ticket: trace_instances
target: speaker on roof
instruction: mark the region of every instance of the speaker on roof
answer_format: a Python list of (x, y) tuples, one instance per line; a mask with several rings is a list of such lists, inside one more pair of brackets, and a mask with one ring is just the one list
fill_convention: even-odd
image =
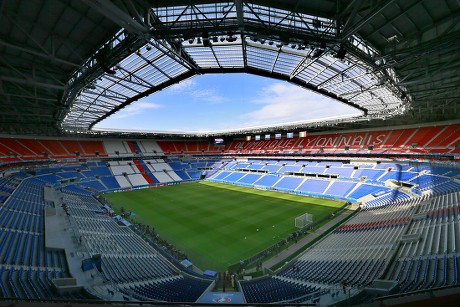
[(106, 46), (99, 50), (99, 51), (96, 55), (97, 62), (98, 62), (102, 70), (106, 73), (112, 75), (116, 74), (117, 73), (113, 70), (111, 68), (109, 64), (108, 55), (110, 51), (110, 49), (109, 45), (106, 45)]
[(321, 22), (319, 19), (315, 19), (312, 21), (313, 27), (318, 28), (320, 28), (322, 23)]
[(93, 269), (94, 267), (93, 268), (93, 263), (92, 259), (88, 258), (89, 259), (83, 259), (81, 263), (81, 268), (82, 272), (88, 271)]
[(91, 259), (93, 263), (96, 267), (99, 272), (102, 272), (102, 259), (101, 254), (96, 254), (92, 256)]
[(339, 60), (343, 60), (345, 57), (346, 52), (346, 48), (345, 48), (344, 44), (340, 44), (339, 50), (338, 50), (336, 54), (336, 58), (341, 59)]
[(347, 146), (346, 144), (345, 149), (347, 152), (350, 148), (350, 146), (348, 145)]
[(98, 156), (99, 156), (99, 151), (95, 151), (95, 155)]
[(206, 31), (205, 30), (202, 34), (202, 38), (203, 44), (204, 47), (208, 47), (210, 46), (209, 33)]
[(373, 144), (368, 146), (368, 150), (373, 150), (374, 149), (374, 145)]
[(75, 151), (75, 154), (77, 157), (80, 156), (80, 152), (79, 151)]

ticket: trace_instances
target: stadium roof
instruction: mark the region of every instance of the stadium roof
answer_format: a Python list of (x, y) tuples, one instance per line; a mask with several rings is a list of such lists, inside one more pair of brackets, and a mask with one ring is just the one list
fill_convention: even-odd
[(285, 128), (338, 129), (440, 121), (460, 118), (460, 3), (456, 0), (439, 1), (435, 0), (415, 1), (408, 0), (368, 1), (363, 0), (281, 1), (197, 1), (135, 0), (129, 1), (87, 0), (80, 1), (46, 0), (21, 1), (7, 0), (0, 3), (0, 134), (31, 134), (90, 133), (93, 126), (110, 115), (141, 98), (195, 75), (210, 73), (245, 72), (285, 80), (348, 104), (361, 111), (362, 116), (325, 122), (312, 122)]

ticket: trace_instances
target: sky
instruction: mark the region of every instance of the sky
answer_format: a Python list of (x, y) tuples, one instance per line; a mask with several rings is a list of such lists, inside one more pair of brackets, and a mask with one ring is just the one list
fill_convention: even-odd
[(96, 128), (107, 129), (143, 130), (156, 131), (193, 132), (206, 132), (232, 130), (251, 127), (282, 124), (303, 121), (310, 121), (330, 117), (360, 114), (360, 112), (344, 104), (287, 82), (248, 74), (209, 74), (192, 77), (159, 92), (134, 102), (98, 124)]

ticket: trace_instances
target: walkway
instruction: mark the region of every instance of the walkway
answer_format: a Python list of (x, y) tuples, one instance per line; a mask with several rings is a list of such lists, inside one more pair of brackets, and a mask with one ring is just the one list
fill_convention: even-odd
[(123, 300), (123, 297), (111, 283), (106, 283), (100, 273), (95, 269), (84, 272), (81, 270), (82, 260), (91, 257), (90, 253), (86, 249), (85, 244), (80, 244), (78, 240), (78, 235), (74, 226), (72, 225), (70, 217), (66, 214), (62, 206), (61, 198), (58, 192), (49, 192), (47, 196), (47, 200), (55, 202), (55, 208), (48, 209), (45, 218), (45, 248), (64, 250), (66, 255), (67, 263), (70, 274), (76, 280), (76, 286), (83, 287), (93, 294), (106, 300)]

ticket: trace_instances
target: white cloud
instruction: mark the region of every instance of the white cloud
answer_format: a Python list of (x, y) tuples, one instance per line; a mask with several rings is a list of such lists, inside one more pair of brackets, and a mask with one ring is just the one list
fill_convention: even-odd
[(260, 96), (250, 102), (261, 105), (261, 107), (254, 111), (242, 115), (242, 119), (252, 126), (302, 121), (307, 121), (325, 118), (335, 116), (343, 116), (360, 112), (348, 106), (295, 85), (284, 83), (276, 83), (264, 88)]
[(216, 104), (224, 102), (226, 99), (224, 96), (220, 95), (216, 92), (216, 89), (203, 87), (193, 79), (189, 78), (177, 84), (175, 84), (168, 88), (169, 94), (174, 95), (180, 93), (181, 95), (190, 97), (190, 100), (196, 102), (204, 102), (210, 104)]
[(196, 82), (191, 78), (187, 79), (186, 79), (179, 83), (177, 83), (169, 87), (168, 90), (172, 93), (170, 94), (174, 93), (186, 91), (192, 89), (196, 87)]
[(196, 90), (189, 93), (193, 100), (199, 102), (206, 102), (210, 104), (218, 104), (223, 102), (227, 100), (226, 99), (225, 97), (218, 94), (216, 92), (214, 89), (205, 89), (201, 90)]
[(120, 119), (129, 117), (137, 115), (147, 110), (162, 108), (164, 106), (157, 104), (148, 102), (140, 101), (139, 102), (135, 102), (120, 110), (118, 114), (114, 115), (113, 119)]

